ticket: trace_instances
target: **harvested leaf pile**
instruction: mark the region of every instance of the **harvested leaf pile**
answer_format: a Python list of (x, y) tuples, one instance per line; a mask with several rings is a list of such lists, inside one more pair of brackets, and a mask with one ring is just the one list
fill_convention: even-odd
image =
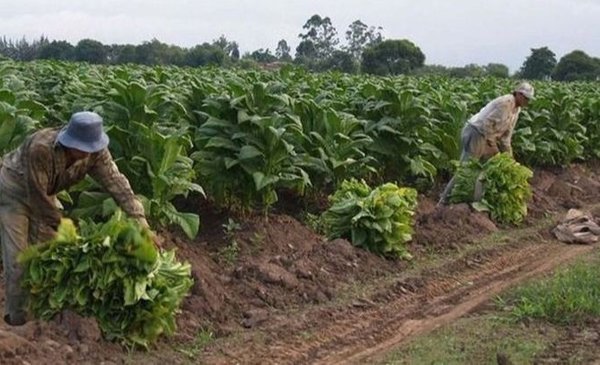
[(475, 209), (482, 211), (489, 211), (492, 219), (498, 223), (507, 224), (520, 224), (527, 215), (527, 203), (532, 194), (528, 180), (533, 177), (533, 171), (515, 161), (509, 154), (502, 153), (496, 155), (483, 163), (472, 160), (458, 168), (455, 183), (449, 199), (451, 203), (471, 203)]
[(72, 310), (81, 315), (95, 317), (105, 337), (125, 344), (146, 347), (162, 333), (170, 334), (176, 329), (175, 315), (183, 299), (192, 285), (190, 264), (177, 262), (173, 251), (160, 251), (155, 247), (148, 230), (139, 226), (134, 220), (124, 217), (118, 211), (108, 222), (101, 224), (82, 222), (79, 233), (72, 221), (65, 219), (61, 222), (56, 238), (46, 244), (32, 246), (21, 254), (20, 260), (26, 267), (22, 284), (30, 292), (29, 305), (35, 316), (44, 319), (50, 319), (63, 310)]
[(341, 187), (330, 197), (331, 206), (322, 216), (323, 222), (329, 238), (347, 238), (355, 245), (382, 255), (409, 258), (411, 257), (406, 248), (406, 243), (411, 240), (413, 232), (413, 217), (417, 203), (417, 193), (415, 189), (399, 187), (392, 183), (387, 183), (372, 189), (363, 181), (353, 179), (342, 182)]

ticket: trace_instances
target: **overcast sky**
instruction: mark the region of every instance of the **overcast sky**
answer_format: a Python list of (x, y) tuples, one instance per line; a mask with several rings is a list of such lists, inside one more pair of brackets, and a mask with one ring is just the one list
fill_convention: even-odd
[(532, 48), (547, 46), (559, 57), (575, 49), (580, 49), (592, 56), (600, 57), (600, 0), (522, 0), (518, 1), (486, 0), (320, 0), (196, 0), (85, 0), (77, 1), (55, 0), (1, 0), (0, 5), (0, 34), (12, 39), (36, 39), (43, 34), (52, 40), (66, 40), (75, 45), (82, 38), (96, 39), (105, 44), (126, 43), (137, 44), (155, 38), (166, 43), (187, 47), (213, 40), (224, 34), (229, 40), (238, 42), (242, 53), (268, 47), (273, 53), (279, 39), (285, 39), (294, 51), (305, 22), (314, 14), (330, 17), (342, 43), (349, 24), (358, 19), (370, 26), (382, 26), (385, 39), (409, 39), (418, 45), (426, 56), (426, 63), (450, 66), (462, 66), (469, 63), (485, 64), (494, 62), (506, 64), (513, 72), (520, 67)]

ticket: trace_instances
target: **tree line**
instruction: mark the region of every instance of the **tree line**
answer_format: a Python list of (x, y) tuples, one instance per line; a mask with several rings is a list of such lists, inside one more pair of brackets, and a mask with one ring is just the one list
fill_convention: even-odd
[[(291, 48), (285, 39), (281, 39), (273, 52), (269, 49), (260, 49), (240, 55), (239, 44), (224, 37), (187, 48), (167, 44), (155, 39), (138, 45), (126, 44), (105, 45), (94, 39), (82, 39), (75, 46), (64, 40), (50, 40), (43, 36), (38, 40), (28, 41), (24, 38), (20, 40), (0, 39), (0, 56), (22, 61), (45, 59), (86, 62), (97, 64), (121, 64), (134, 63), (148, 65), (171, 65), (197, 67), (202, 66), (237, 66), (245, 68), (257, 67), (276, 68), (285, 63), (292, 63), (316, 71), (337, 71), (349, 73), (364, 73), (382, 75), (415, 74), (437, 74), (455, 77), (492, 76), (506, 78), (510, 77), (508, 67), (500, 63), (490, 63), (486, 65), (469, 64), (462, 67), (448, 67), (440, 65), (425, 65), (425, 55), (417, 45), (406, 39), (384, 39), (381, 27), (368, 26), (359, 19), (350, 24), (344, 34), (345, 43), (341, 43), (336, 29), (329, 18), (315, 14), (307, 20), (298, 36), (300, 41), (293, 57)], [(530, 54), (514, 77), (530, 79), (550, 79), (563, 81), (600, 79), (600, 59), (592, 57), (580, 50), (574, 50), (557, 61), (556, 56), (548, 47), (532, 48)]]

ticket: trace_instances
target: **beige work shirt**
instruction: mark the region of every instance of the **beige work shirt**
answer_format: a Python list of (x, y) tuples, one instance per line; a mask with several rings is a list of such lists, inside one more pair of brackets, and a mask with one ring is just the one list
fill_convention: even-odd
[(507, 94), (499, 97), (490, 102), (476, 114), (467, 121), (476, 128), (478, 132), (484, 136), (490, 146), (498, 145), (500, 151), (512, 153), (511, 140), (513, 131), (517, 121), (521, 108), (516, 106), (515, 97), (511, 94)]

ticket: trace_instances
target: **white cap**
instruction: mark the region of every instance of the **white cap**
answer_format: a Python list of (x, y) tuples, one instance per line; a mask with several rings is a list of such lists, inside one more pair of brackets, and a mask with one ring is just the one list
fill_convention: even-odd
[(526, 82), (521, 82), (514, 90), (514, 92), (516, 92), (520, 93), (528, 99), (530, 100), (534, 99), (534, 89), (532, 85), (530, 83)]

